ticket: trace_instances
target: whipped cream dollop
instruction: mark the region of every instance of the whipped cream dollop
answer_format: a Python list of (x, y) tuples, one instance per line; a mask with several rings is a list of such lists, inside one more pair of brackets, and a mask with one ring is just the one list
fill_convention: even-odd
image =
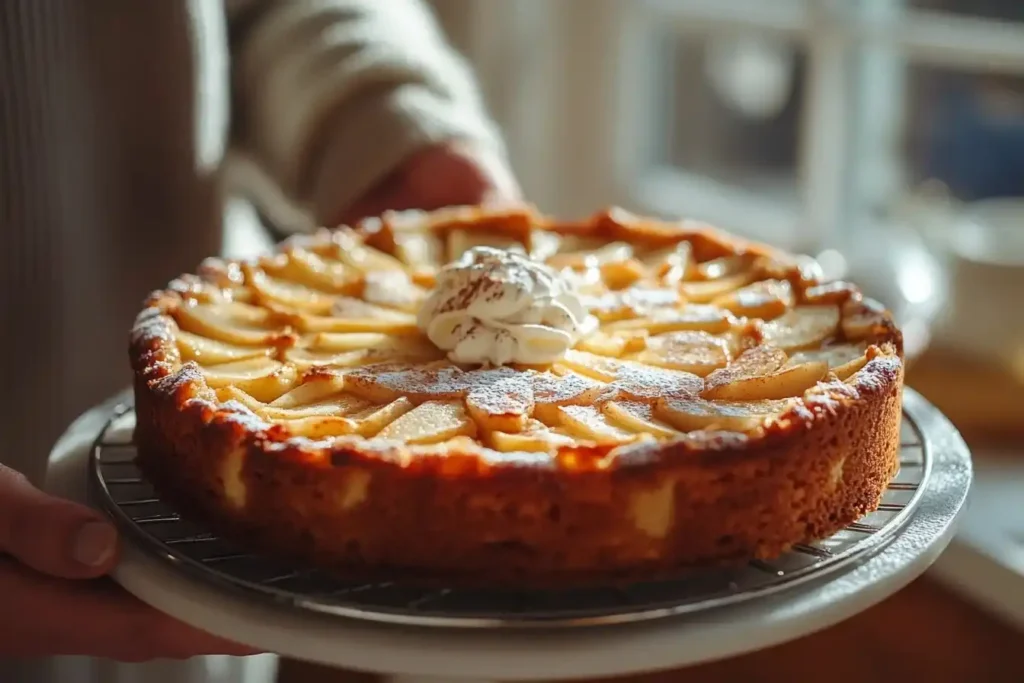
[(437, 275), (435, 287), (420, 309), (417, 321), (419, 327), (436, 346), (445, 351), (452, 362), (503, 365), (511, 363), (528, 364), (544, 364), (557, 361), (584, 335), (596, 328), (596, 320), (590, 316), (571, 283), (549, 266), (532, 261), (525, 254), (486, 247), (475, 247), (468, 250), (456, 261), (445, 266)]

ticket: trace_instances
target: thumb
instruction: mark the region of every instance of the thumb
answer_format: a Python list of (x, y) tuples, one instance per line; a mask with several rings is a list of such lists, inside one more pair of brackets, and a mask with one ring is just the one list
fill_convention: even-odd
[(30, 484), (22, 474), (0, 464), (0, 552), (10, 555), (23, 564), (47, 575), (64, 578), (93, 578), (107, 573), (115, 565), (118, 548), (117, 531), (100, 513), (69, 501), (47, 495)]

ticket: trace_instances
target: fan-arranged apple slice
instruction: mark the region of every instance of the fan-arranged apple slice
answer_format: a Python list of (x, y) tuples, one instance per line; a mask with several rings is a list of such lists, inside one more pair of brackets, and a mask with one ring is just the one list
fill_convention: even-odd
[(836, 334), (840, 322), (839, 307), (827, 305), (825, 306), (799, 306), (789, 311), (780, 317), (765, 323), (762, 329), (764, 343), (788, 351), (799, 350), (818, 346)]
[(404, 272), (405, 268), (400, 260), (391, 255), (367, 245), (350, 233), (343, 231), (337, 231), (332, 235), (333, 251), (332, 256), (347, 265), (363, 273), (368, 273), (376, 271), (394, 270)]
[(366, 274), (364, 281), (363, 298), (368, 303), (415, 314), (428, 293), (421, 287), (413, 283), (408, 274), (397, 271), (377, 271)]
[(715, 429), (744, 432), (753, 430), (764, 424), (765, 419), (773, 415), (782, 414), (791, 405), (790, 401), (774, 400), (742, 402), (710, 401), (698, 398), (692, 399), (664, 399), (657, 402), (654, 407), (654, 417), (683, 432), (708, 429)]
[(306, 332), (320, 332), (343, 333), (374, 332), (383, 334), (414, 335), (419, 333), (416, 323), (415, 315), (378, 306), (356, 299), (340, 297), (336, 300), (330, 316), (316, 316), (299, 313), (295, 315), (295, 323), (298, 328)]
[(273, 345), (284, 333), (277, 326), (281, 316), (264, 308), (236, 302), (225, 303), (185, 305), (179, 307), (172, 313), (181, 330), (231, 344), (242, 345)]
[(601, 405), (601, 410), (608, 422), (616, 426), (638, 434), (650, 434), (659, 439), (673, 438), (680, 435), (678, 431), (654, 417), (653, 406), (649, 403), (629, 401), (610, 401)]
[(264, 356), (269, 357), (274, 355), (275, 348), (267, 346), (245, 346), (228, 343), (193, 334), (179, 329), (175, 335), (178, 348), (184, 361), (193, 360), (204, 365), (213, 365), (241, 360), (254, 357)]
[(572, 445), (576, 442), (570, 437), (553, 431), (541, 422), (535, 419), (531, 419), (526, 422), (522, 431), (514, 433), (498, 432), (490, 433), (488, 441), (491, 447), (502, 452), (552, 452), (559, 446)]
[(717, 298), (713, 301), (714, 305), (724, 308), (739, 316), (769, 320), (781, 316), (794, 305), (794, 297), (791, 284), (784, 280), (766, 280), (751, 284)]
[(399, 440), (411, 445), (436, 443), (460, 436), (476, 436), (477, 430), (476, 424), (467, 414), (465, 407), (461, 401), (428, 401), (403, 414), (384, 428), (377, 434), (377, 438)]
[(261, 300), (318, 315), (326, 314), (333, 307), (334, 297), (297, 283), (271, 277), (261, 269), (245, 264), (242, 267), (246, 278), (246, 282)]
[(451, 400), (465, 398), (471, 385), (470, 373), (444, 363), (434, 363), (425, 365), (405, 363), (382, 363), (356, 368), (346, 373), (345, 390), (375, 403), (386, 403), (404, 396), (416, 403), (433, 400)]
[(660, 308), (653, 311), (641, 318), (613, 322), (603, 327), (607, 331), (644, 329), (651, 335), (655, 335), (684, 330), (698, 330), (716, 334), (728, 331), (736, 321), (730, 312), (714, 306), (694, 304), (685, 306), (680, 309)]
[(680, 292), (689, 301), (696, 303), (705, 303), (710, 302), (750, 283), (755, 277), (754, 272), (742, 272), (716, 279), (687, 281), (679, 283)]
[(648, 364), (691, 373), (703, 378), (716, 369), (725, 367), (731, 359), (732, 351), (729, 339), (701, 331), (682, 331), (648, 338), (644, 350), (635, 355), (636, 360)]
[(440, 268), (445, 261), (444, 241), (441, 237), (430, 232), (411, 232), (395, 234), (396, 250), (395, 255), (413, 269), (433, 269)]
[(641, 256), (641, 260), (647, 267), (651, 269), (662, 283), (669, 286), (674, 286), (685, 280), (691, 275), (694, 264), (692, 254), (692, 247), (689, 242), (684, 241), (670, 247), (650, 252)]
[(800, 396), (808, 389), (814, 386), (825, 377), (828, 371), (828, 364), (823, 361), (812, 361), (803, 364), (784, 367), (768, 375), (746, 377), (727, 383), (718, 383), (705, 389), (701, 395), (705, 398), (714, 400), (743, 401), (782, 399)]
[(558, 425), (565, 429), (570, 434), (582, 440), (600, 443), (623, 443), (636, 440), (637, 434), (610, 423), (595, 406), (563, 406), (557, 408)]
[(631, 258), (624, 261), (615, 261), (604, 263), (599, 266), (602, 280), (608, 288), (614, 291), (623, 290), (631, 286), (644, 277), (646, 273), (642, 264), (637, 259)]
[(554, 365), (551, 372), (539, 372), (531, 375), (531, 383), (534, 400), (534, 417), (550, 424), (557, 424), (557, 407), (569, 405), (590, 405), (597, 401), (606, 385), (574, 372), (563, 366)]
[(492, 381), (488, 381), (488, 375), (482, 374), (483, 380), (469, 380), (470, 388), (466, 398), (466, 406), (470, 416), (484, 432), (500, 431), (510, 433), (518, 432), (524, 428), (534, 408), (534, 401), (531, 376), (527, 373), (518, 373), (508, 374), (495, 372)]
[(874, 300), (865, 298), (861, 301), (850, 301), (843, 305), (841, 327), (844, 337), (848, 340), (854, 341), (870, 339), (885, 332), (886, 328), (889, 323), (884, 305)]
[(414, 407), (413, 402), (404, 397), (400, 397), (382, 406), (372, 406), (361, 411), (355, 412), (345, 417), (353, 423), (355, 433), (366, 438), (376, 436), (380, 431), (403, 415), (411, 411)]
[[(556, 268), (569, 268), (577, 270), (583, 270), (591, 268), (599, 268), (604, 264), (627, 261), (633, 257), (633, 246), (624, 242), (613, 242), (590, 249), (585, 248), (580, 251), (559, 252), (548, 259), (549, 265)], [(575, 238), (570, 237), (563, 239), (563, 246), (570, 248)]]
[(342, 391), (344, 384), (343, 374), (330, 372), (316, 372), (302, 378), (301, 383), (293, 389), (274, 400), (269, 405), (276, 408), (285, 409), (301, 409), (329, 397), (334, 397)]
[(622, 291), (604, 292), (598, 295), (583, 296), (584, 301), (591, 314), (603, 322), (611, 322), (644, 316), (661, 309), (673, 309), (682, 304), (682, 299), (675, 290), (637, 286)]
[(292, 281), (310, 288), (324, 291), (332, 294), (353, 295), (357, 294), (361, 285), (361, 275), (357, 270), (338, 262), (327, 260), (310, 250), (293, 248), (286, 251), (286, 258), (279, 263), (275, 260), (260, 261), (267, 272), (280, 278)]
[(597, 331), (580, 340), (576, 347), (579, 350), (596, 355), (612, 357), (619, 357), (624, 354), (636, 352), (645, 348), (647, 334), (643, 331), (612, 333)]
[(267, 357), (259, 357), (207, 367), (201, 368), (208, 385), (214, 389), (234, 385), (262, 402), (271, 402), (293, 387), (297, 381), (298, 375), (293, 367)]
[[(299, 420), (314, 417), (342, 417), (370, 408), (370, 404), (350, 394), (339, 392), (320, 397), (308, 403), (287, 408), (276, 406), (272, 401), (269, 405), (260, 401), (238, 388), (233, 386), (217, 390), (218, 398), (224, 401), (235, 400), (245, 406), (264, 419), (279, 421)], [(346, 431), (337, 433), (353, 433), (354, 427), (350, 425)]]
[(839, 344), (815, 350), (800, 351), (792, 354), (786, 366), (794, 366), (812, 362), (827, 362), (830, 371), (841, 380), (847, 379), (866, 365), (867, 361), (866, 350), (866, 345), (862, 343), (854, 344)]

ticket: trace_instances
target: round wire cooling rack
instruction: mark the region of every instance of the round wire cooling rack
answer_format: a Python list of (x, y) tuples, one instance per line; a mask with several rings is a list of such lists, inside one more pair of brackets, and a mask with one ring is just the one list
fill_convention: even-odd
[(417, 587), (391, 581), (371, 583), (340, 579), (323, 571), (290, 565), (247, 551), (184, 518), (161, 500), (136, 466), (132, 437), (136, 415), (129, 401), (116, 406), (93, 444), (90, 460), (90, 496), (138, 547), (195, 579), (248, 596), (305, 611), (382, 623), (453, 628), (574, 627), (622, 624), (697, 613), (749, 601), (826, 578), (870, 558), (896, 536), (913, 513), (931, 475), (933, 446), (907, 406), (901, 429), (900, 471), (890, 483), (878, 509), (826, 540), (795, 547), (791, 552), (770, 562), (754, 561), (737, 568), (694, 570), (673, 579), (654, 582), (564, 590), (509, 590)]

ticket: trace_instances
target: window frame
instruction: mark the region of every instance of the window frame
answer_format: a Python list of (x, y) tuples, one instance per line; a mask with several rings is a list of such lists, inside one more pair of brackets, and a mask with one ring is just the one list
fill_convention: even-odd
[[(941, 67), (964, 72), (1024, 74), (1024, 25), (906, 7), (905, 0), (594, 0), (480, 0), (473, 4), (478, 37), (469, 50), (484, 82), (514, 89), (495, 110), (506, 130), (513, 159), (528, 196), (546, 210), (574, 216), (592, 211), (596, 203), (621, 205), (645, 213), (698, 218), (741, 231), (754, 225), (758, 236), (798, 250), (843, 249), (851, 226), (879, 211), (893, 185), (903, 183), (899, 140), (904, 122), (904, 83), (908, 65)], [(656, 162), (660, 134), (654, 105), (660, 84), (653, 72), (655, 42), (652, 31), (666, 29), (710, 35), (755, 31), (786, 37), (807, 52), (809, 66), (798, 154), (797, 194), (792, 201), (780, 201), (703, 175)], [(508, 35), (496, 54), (493, 37), (499, 30)]]

